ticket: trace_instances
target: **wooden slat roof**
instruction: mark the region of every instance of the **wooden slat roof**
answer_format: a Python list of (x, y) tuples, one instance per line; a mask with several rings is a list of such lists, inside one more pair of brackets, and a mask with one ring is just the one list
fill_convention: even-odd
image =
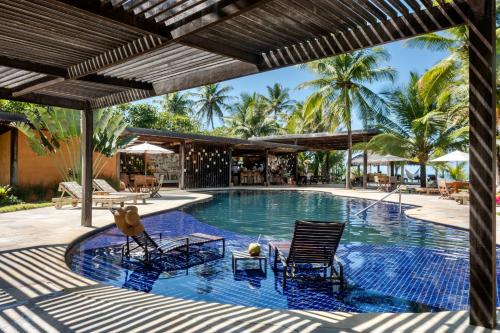
[(184, 133), (169, 131), (128, 127), (125, 134), (132, 134), (137, 136), (140, 141), (145, 141), (158, 144), (166, 144), (174, 147), (178, 145), (182, 142), (192, 142), (204, 144), (224, 145), (228, 145), (241, 151), (249, 150), (256, 151), (263, 151), (267, 149), (273, 152), (294, 152), (307, 150), (306, 148), (298, 145), (263, 141), (254, 141), (236, 138), (212, 136), (207, 135)]
[[(320, 151), (333, 150), (347, 150), (348, 146), (348, 132), (335, 132), (333, 133), (321, 133), (299, 134), (279, 135), (251, 138), (250, 140), (258, 142), (272, 142), (286, 144), (295, 144), (304, 147), (308, 150), (316, 150)], [(375, 129), (371, 129), (367, 130), (352, 130), (352, 140), (353, 144), (369, 141), (375, 135), (379, 134), (379, 131)]]
[(0, 0), (0, 98), (10, 99), (79, 109), (104, 107), (300, 63), (444, 29), (465, 23), (468, 6), (467, 0), (456, 0), (452, 2), (425, 0), (166, 0)]

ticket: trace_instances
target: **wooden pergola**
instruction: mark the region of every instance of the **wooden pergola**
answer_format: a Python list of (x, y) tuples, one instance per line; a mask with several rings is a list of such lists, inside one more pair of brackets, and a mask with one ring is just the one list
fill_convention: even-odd
[(470, 316), (471, 324), (492, 327), (496, 326), (495, 169), (495, 2), (491, 0), (244, 0), (0, 0), (0, 98), (82, 110), (83, 184), (85, 199), (82, 206), (82, 225), (91, 225), (92, 159), (91, 137), (92, 129), (92, 110), (117, 104), (305, 62), (403, 39), (464, 24), (469, 25), (470, 131), (470, 269)]
[[(289, 134), (283, 135), (276, 135), (252, 138), (250, 138), (251, 141), (260, 142), (272, 142), (286, 144), (292, 144), (302, 146), (311, 151), (348, 150), (348, 134), (346, 130), (342, 132), (328, 133)], [(367, 142), (380, 131), (374, 129), (370, 129), (368, 130), (356, 130), (352, 131), (352, 143), (353, 145), (358, 143)]]

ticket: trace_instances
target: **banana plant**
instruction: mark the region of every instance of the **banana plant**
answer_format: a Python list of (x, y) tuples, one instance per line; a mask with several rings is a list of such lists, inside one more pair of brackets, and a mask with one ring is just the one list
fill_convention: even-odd
[[(51, 160), (64, 181), (81, 181), (81, 119), (78, 111), (68, 109), (47, 107), (37, 107), (26, 113), (29, 123), (15, 122), (11, 125), (25, 135), (32, 150), (40, 156), (51, 156)], [(94, 155), (93, 163), (94, 177), (98, 177), (109, 160), (104, 157), (111, 157), (133, 140), (135, 136), (124, 136), (123, 133), (127, 126), (124, 118), (121, 114), (104, 109), (93, 112), (93, 131), (92, 144)]]

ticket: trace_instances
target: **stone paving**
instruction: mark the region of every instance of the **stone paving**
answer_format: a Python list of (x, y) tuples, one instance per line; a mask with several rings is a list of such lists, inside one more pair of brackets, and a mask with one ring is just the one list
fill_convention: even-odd
[[(66, 208), (59, 210), (50, 207), (0, 215), (0, 332), (239, 332), (422, 332), (487, 332), (491, 330), (468, 326), (468, 315), (466, 311), (413, 314), (372, 314), (332, 313), (313, 311), (282, 311), (185, 300), (132, 291), (100, 284), (82, 277), (70, 271), (65, 264), (64, 255), (68, 244), (77, 237), (94, 229), (80, 227), (80, 210), (76, 208)], [(433, 197), (403, 195), (403, 202), (421, 206), (406, 212), (411, 216), (467, 228), (468, 207)], [(210, 198), (208, 194), (180, 191), (163, 192), (163, 197), (139, 206), (141, 215), (170, 209), (193, 202)], [(375, 191), (347, 191), (342, 189), (312, 187), (299, 190), (323, 190), (339, 195), (377, 199), (384, 195)], [(97, 228), (113, 222), (112, 217), (107, 209), (98, 208), (93, 210), (94, 224)]]

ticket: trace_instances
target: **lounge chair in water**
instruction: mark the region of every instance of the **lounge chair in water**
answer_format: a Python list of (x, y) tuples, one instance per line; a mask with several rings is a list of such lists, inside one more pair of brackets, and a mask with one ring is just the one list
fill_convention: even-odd
[(180, 237), (154, 238), (146, 231), (140, 219), (137, 207), (133, 206), (128, 206), (124, 208), (110, 209), (114, 216), (116, 226), (123, 234), (127, 236), (126, 242), (122, 247), (122, 257), (129, 257), (137, 253), (143, 256), (144, 262), (148, 263), (156, 258), (172, 252), (185, 253), (185, 258), (187, 266), (189, 266), (189, 253), (208, 243), (220, 242), (222, 245), (222, 257), (224, 256), (225, 250), (225, 239), (221, 237), (200, 233), (195, 233)]
[[(269, 242), (269, 257), (274, 253), (274, 270), (277, 271), (279, 261), (283, 266), (283, 287), (285, 287), (287, 277), (297, 278), (297, 271), (302, 268), (305, 270), (316, 269), (323, 269), (324, 277), (329, 279), (338, 281), (342, 289), (344, 284), (343, 267), (341, 263), (336, 259), (336, 252), (341, 239), (345, 224), (341, 222), (301, 221), (296, 221), (295, 225), (293, 238), (291, 242), (273, 241)], [(331, 269), (329, 276), (326, 275), (327, 269)], [(338, 270), (334, 267), (336, 262)]]
[[(83, 195), (83, 191), (82, 186), (75, 182), (61, 182), (58, 189), (61, 192), (61, 196), (57, 198), (53, 198), (52, 201), (55, 205), (55, 209), (59, 209), (66, 204), (70, 204), (75, 207), (82, 202)], [(92, 195), (92, 201), (94, 205), (100, 204), (111, 207), (115, 204), (120, 204), (120, 206), (123, 206), (125, 201), (134, 200), (129, 194), (121, 196), (117, 195)]]
[(138, 199), (141, 199), (144, 204), (146, 203), (146, 198), (150, 197), (150, 195), (146, 193), (123, 192), (119, 192), (114, 189), (106, 180), (102, 179), (94, 179), (93, 182), (95, 188), (99, 191), (105, 192), (110, 195), (123, 196), (127, 196), (131, 198), (132, 198), (134, 204), (136, 204)]

